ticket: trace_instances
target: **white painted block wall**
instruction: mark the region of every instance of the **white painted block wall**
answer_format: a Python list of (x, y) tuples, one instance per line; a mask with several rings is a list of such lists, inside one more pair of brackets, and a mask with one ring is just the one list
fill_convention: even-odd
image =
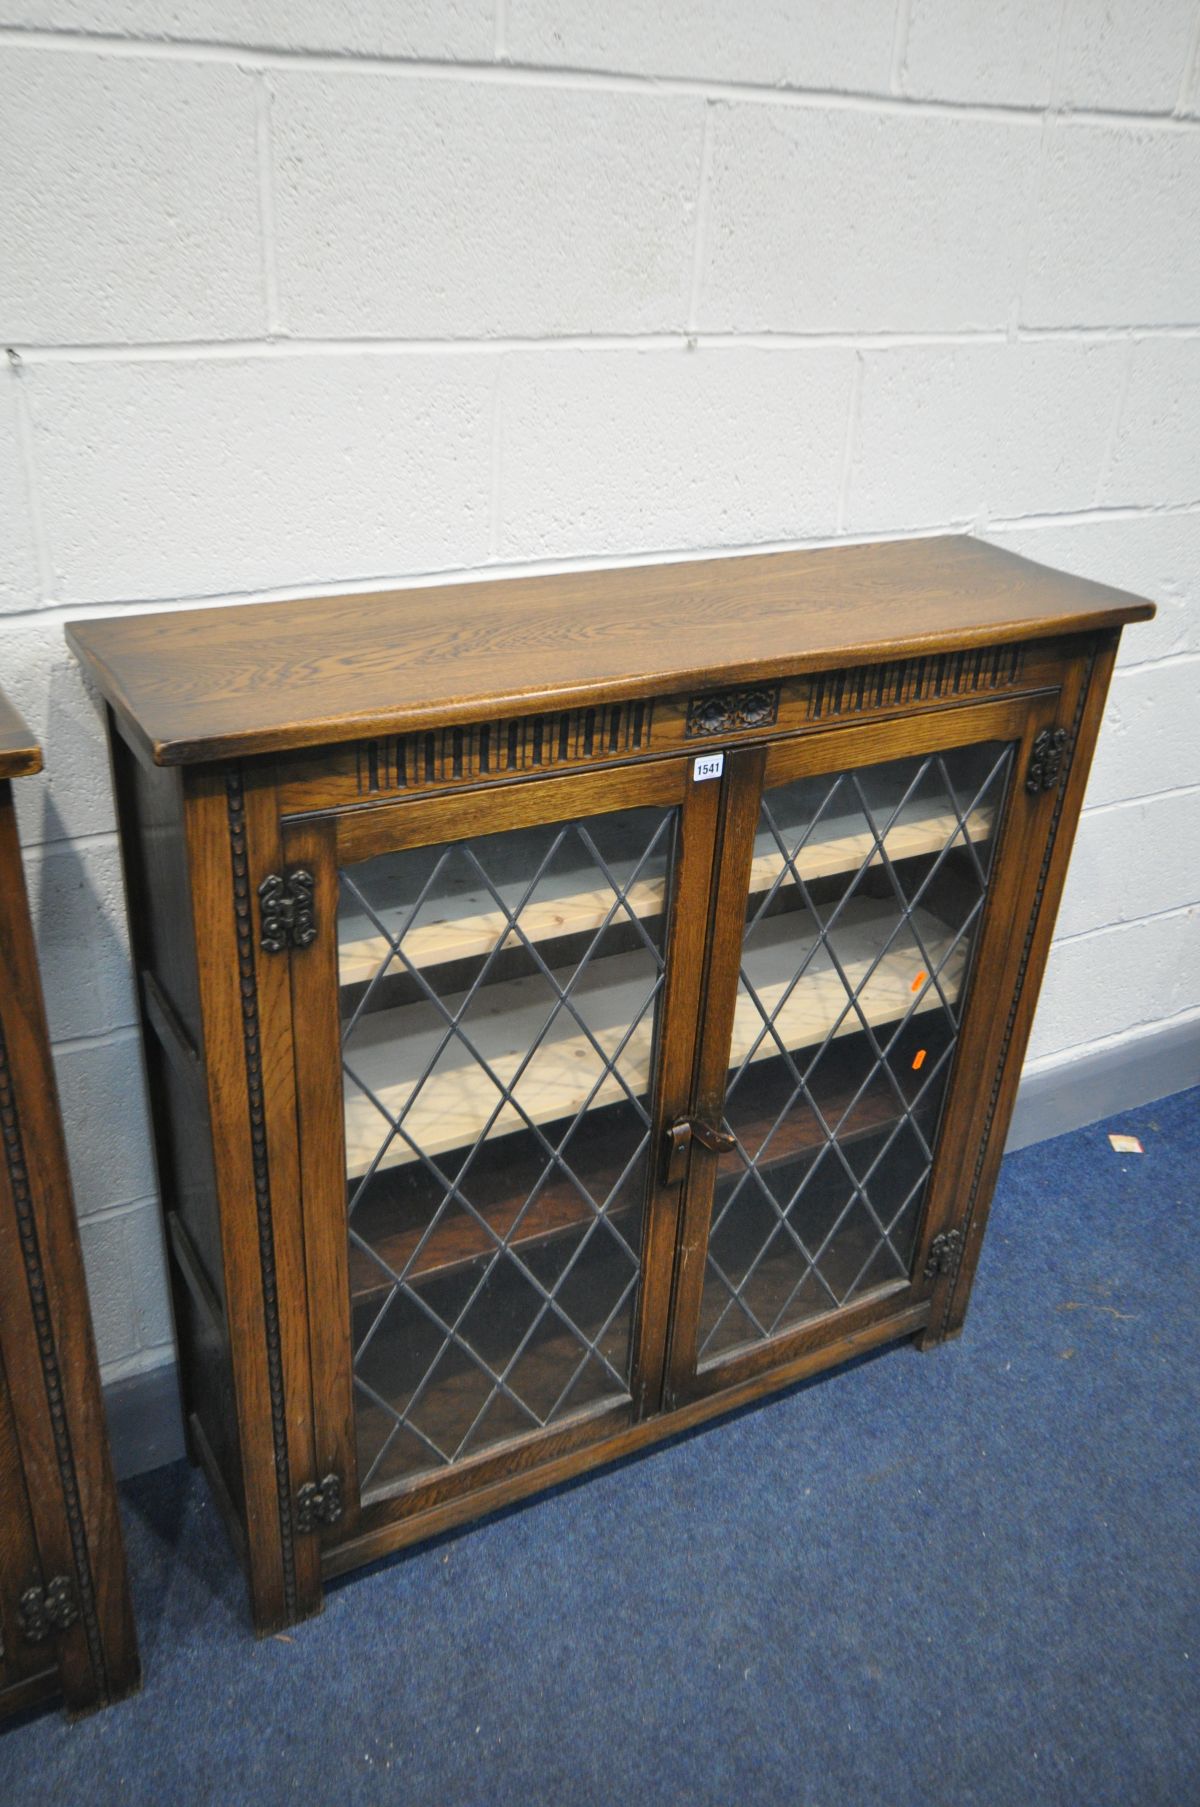
[(1200, 1017), (1200, 693), (1200, 0), (401, 0), (0, 0), (0, 334), (0, 676), (46, 741), (48, 773), (18, 791), (104, 1371), (109, 1379), (169, 1359), (169, 1333), (108, 780), (96, 713), (62, 644), (63, 623), (81, 613), (680, 553), (960, 529), (1157, 598), (1161, 616), (1127, 636), (1030, 1056), (1037, 1071)]

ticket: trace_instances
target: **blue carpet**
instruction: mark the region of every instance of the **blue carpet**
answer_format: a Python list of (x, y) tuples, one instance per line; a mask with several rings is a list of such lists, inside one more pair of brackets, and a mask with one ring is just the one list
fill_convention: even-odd
[[(786, 1803), (790, 1807), (993, 1803), (1187, 1807), (1200, 1800), (1200, 1235), (1200, 1089), (1019, 1153), (1006, 1160), (966, 1336), (929, 1357), (904, 1349), (881, 1356), (334, 1587), (322, 1618), (261, 1644), (248, 1633), (240, 1580), (203, 1484), (182, 1464), (142, 1478), (123, 1494), (147, 1682), (139, 1698), (73, 1727), (45, 1712), (0, 1736), (0, 1800), (85, 1804), (393, 1802), (491, 1807), (504, 1803)], [(1107, 1129), (1139, 1134), (1145, 1157), (1114, 1155)]]

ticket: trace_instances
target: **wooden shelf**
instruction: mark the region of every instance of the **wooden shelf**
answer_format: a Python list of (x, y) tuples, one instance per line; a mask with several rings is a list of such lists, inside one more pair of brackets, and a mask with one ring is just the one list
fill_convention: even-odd
[[(552, 1312), (547, 1312), (508, 1376), (509, 1386), (539, 1415), (549, 1412), (577, 1369), (581, 1369), (552, 1422), (574, 1421), (581, 1412), (619, 1405), (629, 1395), (595, 1359), (586, 1360), (586, 1348)], [(424, 1386), (416, 1416), (421, 1427), (443, 1450), (452, 1451), (472, 1429), (493, 1387), (486, 1375), (464, 1351), (451, 1348)], [(402, 1311), (396, 1320), (386, 1316), (372, 1337), (372, 1378), (387, 1376), (383, 1393), (404, 1410), (418, 1384), (425, 1380), (430, 1350), (414, 1349), (410, 1323)], [(402, 1428), (372, 1480), (367, 1498), (433, 1466), (427, 1447)], [(505, 1439), (527, 1437), (536, 1421), (499, 1394), (494, 1397), (465, 1454), (472, 1455)], [(603, 1351), (618, 1372), (627, 1369), (633, 1300), (629, 1300), (602, 1338)], [(391, 1431), (392, 1420), (361, 1394), (356, 1402), (360, 1429), (370, 1427), (373, 1446)], [(598, 1293), (602, 1301), (615, 1297), (625, 1277), (614, 1250)], [(510, 1349), (504, 1342), (486, 1346), (478, 1352), (497, 1369), (505, 1369)], [(599, 1330), (607, 1309), (602, 1303), (594, 1321), (583, 1326), (592, 1333)], [(478, 1317), (464, 1338), (473, 1347), (482, 1327)], [(512, 1277), (519, 1296), (526, 1290), (514, 1270)], [(517, 1311), (526, 1309), (522, 1296)]]
[[(355, 1208), (352, 1225), (395, 1273), (410, 1261), (442, 1200), (442, 1193), (426, 1175), (408, 1162), (372, 1180), (369, 1192)], [(620, 1180), (636, 1142), (631, 1107), (624, 1105), (591, 1112), (572, 1137), (566, 1156), (597, 1202), (603, 1202)], [(500, 1238), (508, 1236), (529, 1195), (530, 1175), (546, 1164), (532, 1133), (524, 1132), (528, 1159), (519, 1163), (524, 1179), (514, 1181), (512, 1162), (477, 1163), (463, 1189), (477, 1212)], [(426, 1242), (408, 1277), (417, 1280), (448, 1272), (491, 1253), (496, 1243), (462, 1208), (453, 1209)], [(525, 1214), (511, 1242), (517, 1248), (575, 1229), (591, 1221), (594, 1213), (568, 1178), (557, 1171)], [(352, 1242), (350, 1254), (351, 1295), (355, 1301), (387, 1290), (391, 1283), (370, 1256)], [(610, 1215), (625, 1225), (642, 1203), (641, 1187), (633, 1180)], [(635, 1248), (640, 1236), (626, 1227), (624, 1232)]]
[[(357, 1025), (348, 1050), (349, 1066), (395, 1118), (420, 1089), (405, 1119), (406, 1132), (431, 1156), (468, 1146), (490, 1126), (490, 1140), (522, 1130), (526, 1121), (461, 1045), (452, 1040), (431, 1075), (419, 1084), (445, 1037), (444, 1020), (424, 1003), (368, 1015)], [(599, 1053), (564, 1008), (517, 1081), (517, 1096), (528, 1118), (539, 1125), (572, 1117), (590, 1100), (592, 1110), (625, 1099), (625, 1089), (603, 1066)], [(503, 1086), (514, 1082), (550, 1011), (550, 990), (539, 976), (486, 987), (468, 1013), (464, 1028)], [(632, 954), (594, 961), (572, 989), (573, 1001), (606, 1056), (615, 1056), (648, 992), (647, 962)], [(847, 993), (826, 951), (819, 949), (807, 966), (803, 983), (793, 986), (776, 1019), (776, 1029), (789, 1049), (812, 1046), (832, 1034), (852, 1034), (862, 1026), (857, 1011), (844, 1016)], [(745, 964), (764, 1008), (771, 1013), (789, 987), (806, 950), (793, 913), (761, 923)], [(882, 957), (859, 1004), (871, 1026), (899, 1019), (910, 1008), (925, 959), (903, 932)], [(836, 933), (839, 957), (852, 987), (861, 983), (895, 925), (892, 910), (864, 900), (843, 908)], [(387, 1121), (347, 1074), (345, 1085), (345, 1123), (348, 1175), (356, 1178), (368, 1170), (387, 1131)], [(653, 1034), (650, 1012), (625, 1043), (620, 1065), (628, 1088), (644, 1095), (649, 1089)], [(752, 998), (739, 992), (730, 1064), (740, 1066), (758, 1039), (763, 1022)], [(920, 910), (914, 920), (930, 959), (938, 962), (953, 935), (942, 922)], [(955, 997), (966, 957), (960, 945), (941, 974), (942, 990)], [(416, 1159), (407, 1142), (396, 1136), (379, 1162), (384, 1168)], [(927, 985), (916, 1003), (917, 1012), (938, 1006), (938, 990)], [(750, 1058), (769, 1059), (777, 1045), (767, 1036)], [(396, 1078), (398, 1066), (412, 1078)]]
[[(395, 1274), (401, 1272), (411, 1260), (443, 1198), (440, 1189), (410, 1162), (374, 1179), (366, 1196), (355, 1207), (354, 1228)], [(779, 1123), (796, 1083), (781, 1058), (764, 1063), (749, 1100), (738, 1099), (732, 1112), (742, 1144), (753, 1157), (772, 1131), (769, 1147), (757, 1164), (764, 1173), (804, 1158), (824, 1143), (825, 1135), (814, 1109), (797, 1101)], [(836, 1041), (827, 1059), (833, 1063), (814, 1083), (822, 1112), (831, 1125), (841, 1124), (838, 1139), (845, 1147), (895, 1125), (902, 1112), (894, 1090), (882, 1077), (862, 1089), (858, 1061), (838, 1057)], [(636, 1137), (629, 1105), (591, 1112), (572, 1136), (567, 1158), (598, 1202), (608, 1197), (624, 1172)], [(405, 1277), (412, 1283), (446, 1273), (491, 1254), (496, 1243), (482, 1226), (458, 1208), (430, 1234)], [(555, 1175), (526, 1212), (509, 1244), (516, 1249), (576, 1230), (592, 1220), (592, 1210), (566, 1176)], [(513, 1183), (510, 1164), (479, 1162), (464, 1187), (476, 1211), (498, 1237), (508, 1237), (528, 1195), (528, 1181)], [(351, 1295), (356, 1304), (388, 1292), (391, 1282), (369, 1254), (352, 1242), (350, 1254)], [(630, 1180), (625, 1195), (610, 1212), (634, 1247), (640, 1238), (636, 1217), (642, 1201), (641, 1182)], [(718, 1180), (735, 1180), (745, 1170), (739, 1152), (719, 1156)], [(530, 1165), (542, 1166), (531, 1132), (524, 1132)], [(928, 1134), (936, 1100), (920, 1112)], [(941, 1053), (947, 1039), (945, 1033), (935, 1037), (931, 1053)]]
[[(458, 894), (441, 906), (448, 913), (418, 922), (404, 937), (404, 953), (414, 967), (424, 970), (521, 945), (490, 893), (483, 889)], [(536, 944), (600, 929), (612, 910), (616, 896), (610, 887), (580, 888), (580, 874), (548, 874), (519, 917), (525, 936)], [(806, 883), (881, 862), (871, 834), (856, 826), (862, 814), (830, 819), (798, 855), (795, 866)], [(368, 983), (388, 956), (391, 944), (363, 914), (343, 911), (339, 916), (339, 981), (344, 987)], [(958, 819), (950, 812), (931, 814), (919, 803), (905, 806), (884, 839), (889, 860), (896, 861), (939, 853), (955, 832)], [(661, 878), (635, 881), (613, 917), (614, 923), (628, 921), (629, 913), (646, 920), (662, 915), (665, 905), (665, 883)], [(771, 835), (757, 836), (750, 885), (753, 896), (770, 890), (785, 864)], [(992, 810), (980, 808), (967, 817), (967, 832), (974, 842), (986, 841), (992, 830)], [(515, 912), (529, 886), (526, 882), (496, 886), (506, 908)], [(398, 935), (409, 912), (402, 907), (379, 911), (379, 921)], [(613, 865), (613, 876), (623, 888), (636, 868), (634, 862)]]

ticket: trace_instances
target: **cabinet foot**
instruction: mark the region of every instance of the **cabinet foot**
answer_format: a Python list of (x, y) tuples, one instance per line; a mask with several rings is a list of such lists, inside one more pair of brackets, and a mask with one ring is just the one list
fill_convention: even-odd
[(915, 1348), (922, 1353), (928, 1353), (959, 1339), (963, 1333), (963, 1324), (951, 1327), (943, 1333), (935, 1330), (931, 1327), (922, 1331), (913, 1339)]

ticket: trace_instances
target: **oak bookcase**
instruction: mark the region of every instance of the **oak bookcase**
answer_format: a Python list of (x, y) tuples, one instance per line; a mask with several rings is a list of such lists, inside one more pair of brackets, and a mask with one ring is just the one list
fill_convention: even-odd
[(318, 1608), (324, 1579), (892, 1340), (933, 1346), (960, 1330), (1121, 626), (1152, 614), (1150, 604), (960, 537), (74, 623), (67, 632), (107, 705), (189, 1436), (246, 1564), (256, 1626), (276, 1628)]
[(41, 747), (0, 691), (0, 1715), (13, 1714), (60, 1694), (73, 1717), (120, 1698), (138, 1687), (140, 1671), (93, 1335), (17, 830), (11, 781), (41, 770)]

